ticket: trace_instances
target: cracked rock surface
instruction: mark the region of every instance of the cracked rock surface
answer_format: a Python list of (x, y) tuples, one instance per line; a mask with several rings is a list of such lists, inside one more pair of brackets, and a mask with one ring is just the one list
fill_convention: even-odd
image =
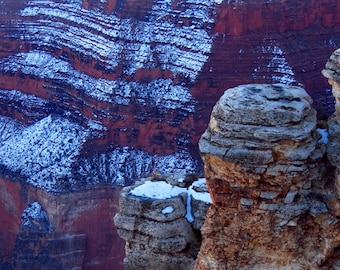
[(338, 210), (339, 201), (336, 197), (332, 178), (321, 173), (325, 168), (322, 162), (323, 155), (316, 131), (316, 114), (311, 105), (311, 99), (304, 89), (280, 84), (268, 85), (253, 84), (237, 86), (225, 92), (213, 109), (208, 128), (202, 136), (199, 145), (204, 164), (205, 175), (213, 203), (209, 209), (202, 229), (203, 241), (196, 263), (196, 269), (338, 269), (340, 257), (338, 253), (340, 241), (340, 230)]

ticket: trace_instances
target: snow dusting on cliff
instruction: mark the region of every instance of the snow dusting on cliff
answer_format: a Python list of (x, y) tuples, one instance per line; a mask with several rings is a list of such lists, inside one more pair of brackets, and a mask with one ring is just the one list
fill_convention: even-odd
[(158, 79), (149, 83), (129, 82), (121, 80), (114, 80), (96, 79), (74, 69), (68, 62), (58, 59), (43, 51), (34, 50), (27, 53), (21, 53), (5, 58), (0, 59), (0, 65), (5, 72), (14, 72), (19, 71), (23, 73), (46, 79), (53, 79), (58, 80), (74, 88), (82, 91), (91, 97), (101, 101), (106, 101), (128, 106), (132, 98), (139, 103), (150, 106), (154, 106), (162, 109), (177, 109), (181, 108), (190, 111), (194, 111), (194, 102), (192, 97), (187, 88), (175, 84), (169, 79)]
[(0, 162), (5, 168), (26, 177), (28, 184), (50, 191), (59, 192), (82, 189), (95, 184), (104, 183), (123, 185), (130, 184), (137, 178), (143, 177), (157, 171), (165, 174), (174, 173), (193, 173), (197, 171), (197, 162), (186, 152), (178, 152), (171, 155), (151, 155), (146, 152), (127, 147), (119, 147), (110, 152), (82, 158), (77, 156), (89, 135), (89, 131), (67, 120), (57, 116), (49, 116), (32, 125), (26, 126), (6, 117), (0, 117)]
[[(30, 126), (18, 130), (12, 131), (13, 135), (0, 142), (0, 162), (8, 169), (26, 176), (29, 183), (35, 186), (48, 190), (59, 190), (62, 184), (60, 180), (71, 176), (71, 165), (75, 156), (78, 154), (82, 144), (86, 139), (87, 135), (85, 130), (79, 126), (69, 121), (59, 117), (49, 116)], [(4, 124), (2, 120), (0, 124)]]
[(273, 39), (264, 39), (262, 42), (262, 46), (258, 46), (258, 51), (260, 52), (261, 58), (265, 62), (267, 62), (266, 66), (259, 66), (254, 68), (253, 73), (254, 78), (262, 78), (258, 73), (265, 71), (266, 74), (271, 74), (269, 79), (274, 83), (281, 83), (289, 85), (301, 85), (295, 80), (294, 75), (292, 68), (286, 60), (285, 53), (279, 45), (277, 41)]
[[(6, 169), (25, 176), (30, 184), (51, 191), (73, 190), (99, 183), (115, 183), (124, 185), (139, 177), (158, 171), (164, 173), (179, 173), (195, 172), (198, 164), (185, 149), (170, 155), (153, 155), (128, 146), (122, 146), (89, 156), (82, 156), (81, 151), (85, 142), (94, 136), (100, 136), (110, 128), (105, 122), (105, 118), (121, 117), (113, 112), (99, 113), (93, 109), (99, 101), (124, 106), (129, 110), (130, 105), (150, 108), (161, 114), (173, 114), (173, 110), (177, 110), (179, 114), (194, 113), (196, 102), (189, 90), (208, 58), (212, 47), (213, 37), (208, 33), (215, 23), (211, 16), (220, 0), (189, 0), (181, 2), (170, 0), (155, 0), (143, 19), (131, 18), (122, 18), (118, 16), (84, 8), (81, 0), (54, 1), (50, 0), (33, 0), (27, 2), (26, 6), (17, 13), (18, 17), (6, 26), (11, 30), (6, 32), (6, 38), (20, 39), (30, 49), (0, 59), (0, 71), (7, 75), (19, 74), (20, 78), (29, 77), (41, 80), (46, 93), (54, 82), (58, 87), (74, 90), (78, 93), (72, 108), (68, 109), (67, 104), (58, 111), (59, 116), (53, 114), (52, 110), (44, 110), (45, 115), (28, 109), (49, 107), (50, 101), (14, 90), (8, 91), (0, 91), (1, 98), (11, 103), (20, 104), (14, 108), (20, 111), (22, 106), (26, 115), (37, 113), (26, 126), (5, 118), (0, 118), (1, 139), (0, 144), (0, 162)], [(108, 76), (101, 78), (78, 70), (69, 54), (77, 55), (79, 61), (86, 64), (95, 61), (97, 70), (114, 74), (112, 78)], [(169, 74), (165, 76), (157, 76), (138, 80), (134, 79), (139, 70), (155, 70)], [(180, 135), (173, 139), (181, 146), (187, 143), (187, 138)], [(55, 107), (58, 96), (65, 94), (61, 88), (59, 93), (50, 92), (57, 98), (52, 101)], [(86, 106), (92, 106), (86, 115)], [(177, 125), (177, 119), (169, 124)], [(77, 107), (80, 103), (83, 112)], [(116, 71), (121, 69), (121, 74)]]
[(185, 152), (179, 152), (169, 155), (152, 155), (145, 152), (128, 147), (121, 147), (109, 152), (96, 155), (86, 158), (79, 159), (77, 166), (77, 170), (73, 172), (76, 179), (82, 179), (82, 185), (89, 185), (97, 183), (114, 183), (121, 185), (131, 184), (136, 177), (139, 178), (150, 175), (156, 171), (165, 174), (176, 174), (195, 173), (198, 169), (197, 161), (193, 159), (189, 153)]

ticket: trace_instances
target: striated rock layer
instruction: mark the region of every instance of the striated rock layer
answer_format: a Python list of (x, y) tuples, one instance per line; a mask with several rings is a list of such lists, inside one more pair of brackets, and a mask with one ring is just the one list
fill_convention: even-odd
[[(42, 188), (57, 191), (65, 191), (84, 188), (94, 183), (130, 184), (137, 178), (147, 176), (156, 170), (165, 173), (191, 173), (201, 169), (196, 145), (206, 126), (212, 106), (225, 89), (246, 83), (282, 83), (304, 86), (313, 98), (320, 117), (328, 116), (334, 108), (330, 90), (320, 73), (324, 61), (339, 43), (339, 3), (335, 0), (287, 2), (277, 1), (258, 1), (254, 2), (209, 0), (182, 1), (148, 0), (141, 1), (93, 0), (42, 1), (31, 0), (27, 1), (1, 1), (0, 6), (0, 72), (0, 114), (28, 127), (35, 126), (52, 114), (63, 119), (55, 124), (62, 128), (68, 120), (71, 126), (82, 131), (75, 135), (75, 144), (70, 147), (75, 156), (63, 155), (65, 149), (60, 139), (55, 145), (62, 162), (48, 170), (59, 173), (48, 179), (48, 173), (44, 182), (53, 181), (48, 186), (31, 181), (35, 171), (26, 176), (30, 183)], [(26, 161), (15, 166), (5, 159), (0, 162), (17, 174), (30, 163)], [(25, 139), (19, 130), (14, 130), (16, 144), (22, 144)], [(68, 179), (66, 185), (59, 186), (54, 184), (55, 179)], [(169, 161), (181, 163), (165, 169), (164, 164)], [(40, 152), (39, 147), (32, 144), (32, 151)], [(45, 169), (46, 163), (39, 163)], [(129, 169), (123, 166), (129, 162)], [(4, 119), (1, 126), (7, 125)]]
[(335, 189), (333, 178), (321, 173), (325, 168), (322, 162), (323, 155), (316, 131), (316, 112), (311, 106), (311, 98), (302, 88), (285, 86), (280, 84), (268, 85), (255, 85), (251, 84), (228, 89), (213, 108), (208, 128), (202, 136), (199, 144), (204, 162), (204, 169), (208, 187), (213, 203), (209, 209), (202, 229), (203, 241), (196, 264), (196, 269), (337, 269), (340, 265), (340, 257), (338, 253), (340, 241), (339, 209), (340, 201)]

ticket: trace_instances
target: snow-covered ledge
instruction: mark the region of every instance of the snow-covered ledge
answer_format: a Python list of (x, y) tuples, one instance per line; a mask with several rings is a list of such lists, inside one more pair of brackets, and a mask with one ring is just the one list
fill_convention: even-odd
[(161, 265), (181, 265), (180, 269), (187, 269), (194, 264), (200, 245), (200, 234), (199, 230), (204, 221), (205, 213), (212, 202), (206, 187), (204, 178), (198, 178), (192, 175), (181, 176), (175, 175), (164, 177), (156, 176), (158, 177), (143, 179), (134, 186), (126, 187), (122, 190), (120, 197), (120, 212), (114, 217), (114, 221), (120, 236), (126, 240), (126, 256), (124, 263), (126, 269), (140, 269), (147, 266), (150, 269), (165, 269)]

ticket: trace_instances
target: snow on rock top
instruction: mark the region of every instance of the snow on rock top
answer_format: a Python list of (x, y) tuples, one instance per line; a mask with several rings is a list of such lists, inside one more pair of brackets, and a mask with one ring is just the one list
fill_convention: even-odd
[(151, 181), (146, 181), (141, 185), (131, 190), (131, 194), (135, 195), (136, 196), (141, 196), (149, 198), (158, 199), (166, 199), (170, 198), (175, 197), (184, 192), (186, 192), (186, 189), (175, 186), (173, 186), (169, 184), (164, 181), (159, 181), (155, 182)]
[(208, 192), (198, 192), (194, 189), (197, 188), (202, 188), (202, 187), (206, 189), (206, 179), (204, 178), (200, 178), (191, 185), (188, 190), (189, 191), (189, 195), (190, 193), (194, 199), (202, 201), (208, 204), (211, 204), (212, 202), (210, 195)]
[[(144, 197), (153, 199), (164, 200), (172, 198), (178, 196), (183, 193), (188, 193), (187, 199), (186, 206), (186, 219), (191, 223), (194, 219), (191, 209), (191, 204), (192, 199), (204, 202), (206, 204), (211, 204), (212, 202), (209, 192), (200, 192), (195, 190), (196, 188), (206, 190), (206, 178), (199, 178), (198, 180), (192, 183), (192, 185), (187, 188), (180, 187), (172, 185), (164, 181), (152, 181), (148, 180), (131, 190), (130, 192), (132, 195)], [(169, 213), (173, 210), (172, 206), (168, 206), (162, 210), (163, 214)]]

